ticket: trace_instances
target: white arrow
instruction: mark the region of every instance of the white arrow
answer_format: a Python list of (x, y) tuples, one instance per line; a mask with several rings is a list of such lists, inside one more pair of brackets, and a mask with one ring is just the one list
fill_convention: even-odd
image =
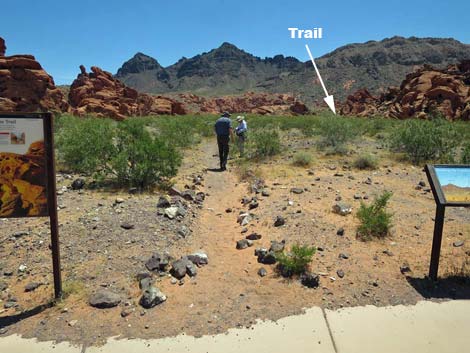
[(324, 100), (327, 104), (334, 114), (336, 114), (334, 99), (333, 95), (329, 95), (326, 88), (316, 64), (309, 48), (307, 44), (306, 43), (306, 48), (312, 63), (314, 67), (321, 84), (326, 96)]

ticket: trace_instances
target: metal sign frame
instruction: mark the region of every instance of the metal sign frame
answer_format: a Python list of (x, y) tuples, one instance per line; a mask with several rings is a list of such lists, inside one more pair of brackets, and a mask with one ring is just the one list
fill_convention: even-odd
[(441, 247), (446, 207), (470, 207), (470, 202), (449, 202), (447, 201), (438, 176), (436, 172), (436, 168), (470, 169), (470, 165), (451, 165), (447, 164), (435, 165), (431, 165), (427, 164), (425, 167), (425, 171), (436, 203), (436, 207), (435, 222), (432, 247), (429, 271), (429, 277), (435, 281), (437, 280)]
[(59, 234), (58, 225), (57, 202), (55, 165), (55, 159), (53, 135), (53, 117), (51, 113), (1, 113), (0, 118), (29, 119), (42, 119), (43, 123), (43, 132), (45, 151), (45, 156), (46, 188), (48, 216), (50, 218), (51, 240), (52, 262), (53, 266), (54, 288), (54, 295), (56, 299), (60, 298), (62, 294), (62, 285), (60, 259)]

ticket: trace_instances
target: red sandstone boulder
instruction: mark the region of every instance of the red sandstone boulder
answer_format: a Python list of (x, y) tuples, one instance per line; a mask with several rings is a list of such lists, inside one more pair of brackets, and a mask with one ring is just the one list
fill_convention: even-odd
[(341, 108), (340, 111), (342, 115), (363, 116), (371, 116), (377, 114), (377, 98), (371, 95), (368, 90), (364, 88), (359, 90), (352, 95), (348, 96), (346, 101)]
[(56, 87), (52, 78), (42, 68), (32, 55), (24, 55), (4, 56), (6, 48), (4, 40), (0, 37), (0, 112), (27, 112), (44, 111), (63, 112), (67, 111), (69, 107), (60, 89)]
[(361, 90), (349, 97), (341, 109), (341, 113), (345, 115), (370, 116), (378, 114), (399, 119), (416, 118), (426, 118), (432, 114), (439, 113), (449, 120), (470, 120), (470, 61), (464, 61), (457, 65), (452, 65), (442, 70), (435, 69), (428, 65), (412, 73), (408, 74), (399, 88), (392, 87), (378, 98), (373, 97), (365, 90)]
[(181, 103), (169, 98), (159, 96), (155, 97), (147, 94), (141, 94), (135, 90), (125, 85), (120, 81), (114, 78), (112, 74), (97, 67), (91, 67), (91, 73), (87, 73), (85, 68), (82, 64), (80, 67), (80, 73), (71, 85), (69, 93), (69, 101), (72, 107), (73, 114), (80, 115), (91, 114), (102, 117), (109, 117), (117, 120), (121, 120), (131, 116), (162, 115), (186, 114), (186, 110)]
[(0, 56), (4, 56), (6, 52), (6, 47), (4, 39), (0, 37)]

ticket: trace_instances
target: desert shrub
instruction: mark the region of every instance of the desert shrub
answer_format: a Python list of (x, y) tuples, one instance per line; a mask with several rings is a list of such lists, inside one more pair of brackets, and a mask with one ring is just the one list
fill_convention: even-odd
[(72, 295), (75, 295), (84, 296), (86, 292), (85, 283), (74, 280), (67, 280), (63, 282), (62, 291), (62, 299), (66, 299), (68, 297)]
[(387, 119), (379, 117), (367, 119), (362, 118), (363, 124), (362, 131), (363, 129), (363, 134), (370, 136), (377, 136), (378, 134), (382, 135), (387, 134), (391, 131), (396, 124), (396, 120), (391, 119)]
[(377, 158), (369, 154), (366, 154), (359, 156), (354, 160), (353, 164), (355, 168), (362, 170), (367, 170), (365, 169), (372, 170), (377, 169), (378, 164), (377, 159)]
[(255, 158), (263, 158), (279, 154), (281, 150), (281, 146), (280, 135), (277, 129), (265, 129), (256, 131), (251, 134), (249, 139), (251, 152), (250, 155)]
[(466, 146), (463, 149), (461, 156), (461, 163), (464, 164), (470, 164), (470, 144)]
[(393, 215), (386, 210), (389, 201), (392, 195), (392, 192), (384, 192), (383, 194), (375, 198), (373, 202), (369, 206), (362, 202), (360, 207), (356, 215), (360, 223), (357, 229), (357, 233), (358, 237), (364, 240), (369, 240), (375, 237), (381, 238), (388, 235), (391, 227)]
[(116, 153), (111, 160), (112, 173), (115, 175), (120, 186), (130, 186), (142, 188), (147, 188), (152, 186), (176, 175), (178, 168), (181, 163), (181, 154), (163, 137), (153, 137), (144, 127), (144, 121), (129, 119), (119, 123), (115, 141), (116, 147)]
[(188, 116), (167, 116), (156, 118), (152, 121), (152, 125), (156, 130), (156, 135), (167, 140), (172, 146), (185, 148), (189, 147), (199, 142), (198, 136), (200, 131), (203, 131), (203, 124), (199, 123), (196, 117)]
[(58, 119), (55, 138), (59, 162), (64, 167), (73, 172), (83, 173), (91, 175), (97, 171), (106, 169), (107, 162), (115, 152), (113, 141), (115, 122), (109, 119), (91, 118), (79, 118), (68, 116), (64, 116)]
[(278, 262), (278, 269), (284, 276), (289, 277), (305, 272), (309, 263), (310, 263), (316, 250), (316, 247), (310, 247), (306, 245), (293, 245), (289, 252), (280, 252), (276, 254), (276, 259)]
[(286, 131), (284, 130), (298, 129), (304, 136), (309, 137), (313, 136), (315, 131), (316, 121), (316, 117), (312, 116), (296, 116), (294, 117), (284, 117), (278, 121), (280, 125), (280, 129)]
[(334, 153), (343, 154), (347, 151), (346, 144), (358, 136), (359, 132), (358, 125), (354, 124), (354, 120), (349, 118), (337, 117), (326, 117), (328, 118), (323, 118), (318, 121), (316, 132), (320, 137), (320, 138), (317, 144), (318, 148), (322, 149), (329, 148)]
[(458, 135), (456, 130), (451, 123), (441, 120), (425, 121), (414, 119), (405, 122), (391, 134), (389, 141), (389, 145), (392, 151), (400, 152), (404, 152), (411, 161), (413, 163), (417, 165), (429, 161), (433, 161), (445, 163), (454, 161), (455, 150), (458, 145)]
[[(157, 184), (163, 184), (175, 175), (181, 163), (181, 156), (176, 147), (186, 144), (188, 137), (183, 134), (173, 135), (171, 139), (152, 133), (152, 118), (134, 118), (119, 122), (109, 119), (66, 117), (60, 117), (60, 122), (56, 130), (56, 137), (59, 160), (64, 167), (73, 172), (85, 173), (93, 176), (96, 182), (115, 181), (118, 187), (129, 186), (143, 188), (147, 188)], [(169, 123), (165, 128), (171, 132), (177, 129)]]
[(299, 152), (295, 154), (293, 158), (293, 164), (297, 166), (301, 166), (305, 167), (310, 165), (312, 161), (312, 155), (306, 152)]

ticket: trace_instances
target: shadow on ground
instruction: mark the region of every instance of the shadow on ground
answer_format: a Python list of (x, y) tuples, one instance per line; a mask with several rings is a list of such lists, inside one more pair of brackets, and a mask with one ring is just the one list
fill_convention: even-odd
[(407, 277), (407, 281), (415, 288), (417, 292), (421, 294), (424, 298), (429, 299), (435, 298), (436, 299), (470, 299), (470, 277), (456, 276), (447, 276), (449, 277), (439, 278), (438, 281), (434, 281), (427, 277), (421, 278), (417, 278)]
[(222, 172), (224, 171), (219, 168), (208, 168), (207, 171), (210, 172)]
[(30, 309), (11, 316), (0, 317), (0, 329), (2, 329), (9, 326), (17, 323), (23, 320), (27, 319), (40, 313), (47, 309), (52, 307), (54, 306), (54, 302), (52, 301), (45, 304), (42, 304)]

